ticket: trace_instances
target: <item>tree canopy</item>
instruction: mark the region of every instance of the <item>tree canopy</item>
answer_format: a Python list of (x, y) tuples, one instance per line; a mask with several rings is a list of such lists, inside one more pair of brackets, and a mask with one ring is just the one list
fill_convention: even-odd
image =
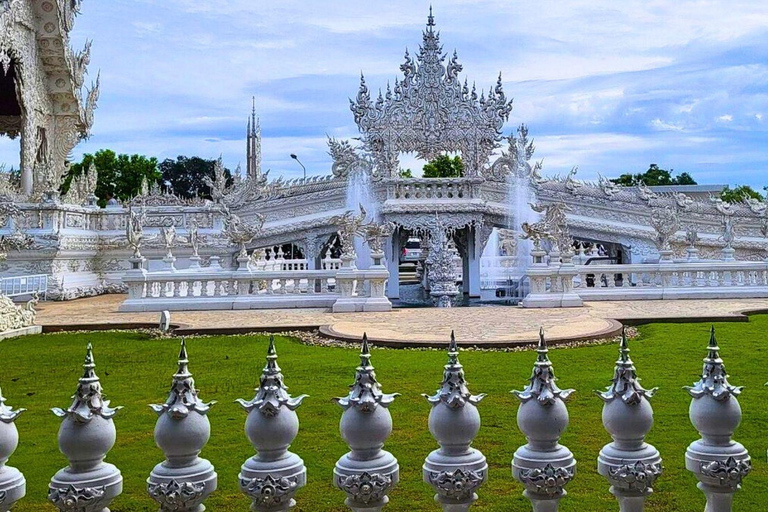
[[(197, 157), (178, 156), (175, 160), (167, 159), (160, 163), (159, 168), (163, 180), (174, 194), (184, 198), (191, 198), (195, 197), (210, 198), (210, 192), (204, 181), (205, 176), (213, 179), (216, 160)], [(232, 173), (225, 168), (225, 175), (230, 185), (232, 180)]]
[(60, 192), (64, 194), (68, 191), (74, 178), (86, 173), (92, 163), (98, 172), (98, 180), (95, 194), (99, 199), (99, 204), (103, 206), (110, 195), (121, 200), (126, 200), (137, 195), (145, 178), (150, 185), (156, 182), (162, 177), (157, 169), (157, 158), (138, 155), (117, 154), (111, 150), (106, 149), (98, 151), (94, 154), (85, 154), (80, 162), (71, 164), (69, 171), (62, 184)]
[(765, 199), (762, 195), (747, 185), (737, 185), (733, 188), (726, 186), (722, 191), (720, 197), (724, 202), (731, 203), (738, 203), (750, 198), (761, 200)]
[(451, 157), (447, 155), (441, 155), (423, 166), (423, 177), (428, 178), (447, 178), (462, 177), (464, 173), (464, 168), (462, 160), (460, 156)]
[(621, 186), (636, 186), (642, 184), (649, 186), (678, 185), (695, 185), (697, 184), (690, 174), (684, 172), (675, 177), (671, 174), (675, 171), (671, 169), (668, 171), (659, 167), (657, 164), (650, 164), (649, 169), (644, 173), (633, 174), (629, 173), (622, 174), (619, 178), (612, 179), (611, 181)]

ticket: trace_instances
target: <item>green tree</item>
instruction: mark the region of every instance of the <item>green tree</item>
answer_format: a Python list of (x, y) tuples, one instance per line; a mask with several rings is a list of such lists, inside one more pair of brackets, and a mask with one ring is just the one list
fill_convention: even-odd
[(412, 174), (412, 170), (410, 168), (406, 169), (401, 168), (399, 171), (399, 177), (402, 178), (413, 178)]
[[(175, 160), (167, 159), (160, 163), (159, 168), (163, 182), (169, 185), (174, 194), (186, 198), (201, 197), (210, 199), (210, 192), (204, 181), (205, 177), (213, 178), (216, 161), (195, 157), (178, 156)], [(226, 168), (225, 173), (228, 183), (232, 183), (232, 173)]]
[(759, 200), (763, 199), (762, 195), (747, 185), (737, 185), (733, 188), (730, 188), (730, 186), (726, 186), (721, 192), (720, 197), (724, 202), (731, 203), (738, 203), (750, 198), (758, 199)]
[(117, 154), (111, 150), (106, 149), (97, 151), (94, 155), (85, 154), (80, 162), (71, 165), (69, 171), (62, 184), (60, 191), (63, 194), (67, 192), (74, 177), (81, 175), (89, 169), (92, 163), (98, 172), (96, 195), (99, 199), (99, 204), (103, 206), (110, 195), (121, 200), (126, 200), (137, 195), (145, 178), (150, 185), (154, 184), (160, 179), (161, 175), (157, 167), (157, 158), (140, 155)]
[(695, 185), (696, 182), (689, 173), (685, 172), (676, 177), (672, 177), (673, 169), (668, 171), (659, 167), (657, 164), (651, 164), (648, 170), (644, 173), (633, 174), (629, 173), (622, 174), (619, 178), (612, 179), (611, 181), (621, 186), (636, 186), (642, 183), (648, 186), (679, 185)]
[(428, 178), (447, 178), (462, 177), (464, 172), (464, 168), (462, 160), (460, 156), (451, 157), (447, 155), (441, 155), (423, 166), (423, 177)]

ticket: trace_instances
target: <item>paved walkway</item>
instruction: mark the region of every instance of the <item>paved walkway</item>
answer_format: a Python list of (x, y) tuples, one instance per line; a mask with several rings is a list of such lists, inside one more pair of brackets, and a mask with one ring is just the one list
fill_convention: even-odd
[[(175, 312), (171, 314), (172, 322), (192, 331), (233, 332), (240, 330), (273, 330), (277, 328), (317, 328), (345, 339), (359, 339), (365, 331), (371, 339), (383, 344), (424, 345), (445, 344), (452, 329), (461, 343), (488, 346), (500, 346), (531, 342), (536, 339), (539, 328), (543, 327), (549, 340), (556, 341), (598, 338), (614, 334), (620, 327), (618, 320), (633, 322), (645, 319), (674, 319), (693, 320), (738, 319), (743, 311), (768, 310), (768, 299), (741, 299), (737, 300), (706, 300), (591, 302), (580, 308), (556, 309), (527, 309), (512, 307), (429, 308), (401, 309), (388, 313), (357, 313), (335, 314), (323, 309), (267, 310), (193, 312)], [(124, 299), (124, 295), (107, 295), (64, 302), (47, 302), (39, 304), (38, 323), (48, 330), (56, 326), (90, 325), (123, 326), (127, 324), (158, 325), (159, 313), (118, 313), (117, 308)]]

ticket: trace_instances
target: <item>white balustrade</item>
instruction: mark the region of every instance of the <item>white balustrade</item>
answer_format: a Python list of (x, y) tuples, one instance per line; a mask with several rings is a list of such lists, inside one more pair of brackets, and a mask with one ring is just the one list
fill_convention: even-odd
[[(707, 500), (705, 512), (731, 512), (733, 495), (744, 485), (746, 493), (758, 487), (745, 480), (754, 463), (745, 447), (731, 438), (743, 417), (737, 398), (743, 388), (730, 385), (713, 329), (700, 379), (687, 389), (692, 399), (688, 416), (702, 437), (666, 456), (676, 467), (683, 464), (694, 475)], [(62, 419), (58, 445), (70, 464), (54, 476), (47, 491), (50, 502), (63, 512), (108, 512), (111, 501), (123, 491), (123, 478), (119, 469), (103, 460), (118, 439), (112, 418), (119, 411), (105, 399), (89, 344), (81, 378), (69, 408), (52, 410)], [(254, 399), (238, 401), (248, 414), (244, 431), (257, 453), (243, 463), (236, 480), (255, 512), (286, 512), (297, 503), (307, 479), (307, 469), (299, 456), (287, 451), (300, 430), (296, 410), (306, 396), (291, 397), (287, 392), (272, 338)], [(394, 427), (389, 410), (398, 394), (384, 394), (373, 369), (368, 341), (365, 335), (355, 378), (348, 394), (335, 400), (344, 410), (340, 424), (341, 435), (351, 449), (338, 460), (333, 471), (334, 485), (346, 494), (345, 505), (354, 512), (381, 512), (400, 477), (400, 466), (394, 455), (382, 449)], [(566, 498), (565, 486), (580, 486), (573, 454), (558, 441), (570, 422), (565, 402), (573, 391), (558, 388), (542, 331), (531, 378), (523, 391), (514, 392), (520, 401), (516, 422), (528, 441), (513, 454), (512, 474), (525, 487), (524, 496), (531, 501), (534, 512), (557, 512), (560, 500)], [(155, 467), (145, 485), (161, 511), (202, 512), (204, 499), (218, 487), (214, 466), (198, 456), (210, 437), (209, 406), (198, 397), (183, 344), (167, 401), (152, 407), (159, 415), (154, 438), (167, 459)], [(477, 489), (489, 478), (488, 466), (502, 462), (488, 460), (472, 442), (482, 427), (476, 406), (484, 396), (469, 394), (456, 340), (452, 337), (442, 382), (436, 394), (427, 397), (432, 406), (427, 425), (441, 447), (427, 454), (422, 468), (423, 481), (436, 491), (436, 500), (445, 512), (466, 512), (478, 498)], [(622, 512), (641, 512), (657, 478), (663, 478), (661, 454), (643, 439), (654, 423), (649, 400), (655, 391), (641, 387), (624, 336), (609, 389), (599, 395), (604, 402), (602, 421), (612, 440), (598, 452), (598, 472), (608, 480)], [(13, 422), (22, 411), (8, 407), (0, 392), (0, 512), (5, 512), (26, 494), (25, 479), (19, 471), (4, 465), (20, 441)], [(412, 418), (404, 428), (425, 428), (425, 422)], [(216, 430), (238, 428), (224, 420)], [(302, 509), (313, 510), (315, 503), (305, 502)], [(504, 450), (487, 450), (491, 456)], [(668, 485), (663, 492), (675, 492)], [(591, 492), (607, 492), (595, 487)], [(410, 509), (406, 502), (399, 508)]]
[[(344, 311), (391, 311), (391, 304), (386, 297), (384, 284), (389, 275), (385, 268), (345, 271), (344, 276), (350, 284), (348, 293), (343, 293), (342, 287), (337, 285), (339, 269), (319, 270), (295, 269), (283, 270), (225, 270), (213, 265), (204, 269), (147, 272), (140, 268), (127, 271), (122, 279), (128, 288), (128, 298), (120, 305), (119, 310), (124, 312), (253, 309), (332, 307), (343, 297), (346, 304)], [(298, 260), (283, 260), (283, 262), (294, 262)]]
[(552, 266), (532, 265), (527, 272), (531, 281), (531, 293), (523, 304), (527, 307), (561, 307), (558, 295), (563, 293), (559, 288), (567, 280), (572, 284), (573, 292), (584, 300), (647, 300), (739, 298), (768, 298), (768, 263), (743, 261), (726, 262), (720, 261), (691, 262), (670, 262), (650, 264), (615, 264)]

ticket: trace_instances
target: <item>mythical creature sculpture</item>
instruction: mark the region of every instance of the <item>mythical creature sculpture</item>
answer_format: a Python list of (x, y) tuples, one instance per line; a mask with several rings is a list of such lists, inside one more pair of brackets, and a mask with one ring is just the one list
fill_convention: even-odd
[(224, 218), (224, 234), (229, 239), (232, 244), (241, 246), (238, 256), (240, 258), (247, 258), (248, 256), (245, 245), (250, 242), (256, 237), (263, 227), (265, 220), (264, 216), (260, 214), (255, 214), (255, 222), (250, 224), (243, 222), (238, 215), (234, 214), (227, 208), (223, 208)]
[(599, 180), (598, 182), (599, 186), (603, 192), (607, 197), (611, 198), (621, 192), (621, 188), (610, 180), (601, 175), (598, 175)]
[(580, 187), (581, 188), (583, 184), (574, 178), (578, 171), (578, 166), (574, 166), (569, 173), (565, 179), (564, 185), (567, 191), (575, 195)]
[(510, 174), (523, 178), (528, 178), (532, 185), (536, 186), (548, 181), (541, 176), (542, 162), (530, 163), (535, 151), (533, 140), (528, 140), (528, 128), (522, 123), (517, 130), (517, 137), (513, 134), (508, 138), (509, 142), (508, 150), (501, 155), (490, 167), (485, 173), (485, 177), (490, 180), (506, 182)]
[(678, 193), (673, 193), (674, 200), (678, 208), (683, 211), (687, 211), (695, 201), (691, 198), (685, 194), (681, 192), (676, 192)]
[(733, 242), (736, 236), (734, 219), (732, 215), (722, 215), (721, 222), (723, 231), (721, 237), (720, 237), (724, 242), (726, 244), (726, 248), (731, 248)]
[(714, 205), (716, 210), (721, 214), (725, 216), (730, 216), (734, 214), (736, 209), (734, 205), (730, 203), (725, 202), (719, 197), (710, 195), (709, 200)]
[(351, 257), (355, 256), (354, 241), (355, 236), (365, 237), (366, 233), (364, 225), (367, 213), (361, 203), (358, 214), (350, 210), (341, 215), (335, 216), (328, 220), (330, 223), (338, 226), (338, 235), (341, 246), (342, 256)]
[(552, 203), (547, 205), (537, 204), (530, 204), (531, 208), (538, 213), (544, 213), (544, 219), (541, 221), (555, 243), (559, 252), (566, 255), (572, 253), (573, 241), (568, 228), (566, 213), (570, 209), (563, 203)]
[(768, 207), (767, 203), (759, 199), (749, 197), (744, 200), (744, 204), (749, 208), (751, 212), (757, 215), (761, 216), (765, 214)]
[(391, 236), (394, 230), (394, 225), (391, 223), (378, 223), (372, 222), (362, 227), (365, 234), (365, 239), (373, 253), (382, 253), (384, 250), (383, 244), (386, 239)]
[(657, 193), (653, 192), (645, 183), (641, 181), (637, 186), (638, 192), (638, 196), (643, 200), (650, 204), (651, 202), (659, 197)]
[(666, 207), (654, 209), (651, 216), (651, 224), (656, 233), (655, 244), (660, 251), (666, 251), (670, 250), (670, 239), (678, 230), (680, 225), (677, 213), (671, 208)]
[(332, 173), (334, 177), (339, 178), (346, 179), (350, 172), (357, 168), (372, 169), (372, 162), (370, 158), (362, 155), (346, 140), (340, 140), (328, 137), (329, 154), (333, 160)]
[(162, 240), (166, 250), (166, 258), (173, 258), (172, 250), (175, 244), (177, 233), (174, 225), (169, 226), (164, 226), (161, 231)]
[(518, 233), (512, 230), (503, 228), (498, 230), (500, 245), (502, 252), (507, 256), (515, 256), (517, 251), (517, 239)]
[(538, 222), (534, 223), (523, 222), (521, 226), (523, 233), (519, 238), (526, 240), (531, 240), (534, 246), (534, 250), (539, 251), (541, 250), (541, 240), (550, 240), (554, 241), (555, 237), (550, 233), (543, 221)]
[(133, 250), (133, 259), (142, 259), (140, 251), (141, 244), (144, 237), (143, 228), (143, 224), (146, 220), (146, 212), (142, 209), (138, 212), (131, 207), (130, 206), (126, 226), (126, 238), (128, 246)]
[(189, 223), (188, 230), (188, 234), (186, 240), (187, 244), (191, 247), (193, 252), (192, 255), (194, 257), (199, 257), (200, 236), (198, 230), (199, 229), (197, 220), (193, 219)]
[(0, 295), (0, 332), (5, 332), (11, 330), (19, 329), (33, 325), (36, 317), (36, 312), (35, 308), (39, 301), (38, 293), (35, 293), (29, 301), (23, 306), (15, 304), (10, 298), (4, 295)]
[(10, 220), (14, 219), (14, 230), (12, 234), (0, 236), (0, 261), (7, 260), (8, 252), (12, 250), (19, 251), (31, 248), (35, 239), (22, 231), (17, 220), (22, 211), (13, 203), (0, 203), (0, 227), (7, 226)]

